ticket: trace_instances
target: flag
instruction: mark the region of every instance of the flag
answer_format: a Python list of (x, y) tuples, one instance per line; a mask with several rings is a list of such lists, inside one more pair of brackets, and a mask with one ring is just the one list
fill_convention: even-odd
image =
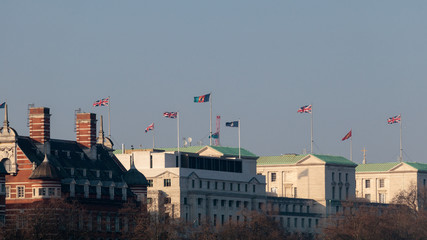
[(312, 109), (312, 105), (307, 105), (305, 106), (304, 106), (297, 110), (299, 111), (296, 112), (301, 113), (311, 113)]
[(93, 103), (93, 107), (104, 106), (108, 106), (109, 104), (109, 97), (107, 98), (101, 99), (96, 101)]
[(344, 141), (352, 137), (352, 130), (350, 130), (342, 139), (342, 141)]
[(163, 115), (164, 117), (169, 118), (174, 118), (172, 119), (177, 118), (177, 114), (179, 113), (176, 112), (164, 112)]
[(399, 115), (392, 117), (388, 118), (388, 124), (399, 123), (400, 123), (401, 119), (401, 115)]
[(145, 130), (146, 133), (151, 130), (154, 130), (154, 123), (153, 123), (149, 125)]
[(226, 126), (229, 127), (238, 127), (239, 123), (238, 121), (233, 121), (231, 122), (226, 122)]
[(214, 132), (216, 133), (213, 133), (210, 137), (214, 139), (218, 139), (219, 137), (219, 132)]
[(205, 95), (199, 96), (194, 97), (194, 102), (199, 103), (205, 102), (209, 102), (210, 97), (210, 93)]
[(4, 102), (0, 104), (0, 109), (2, 108), (6, 108), (5, 107), (6, 102)]

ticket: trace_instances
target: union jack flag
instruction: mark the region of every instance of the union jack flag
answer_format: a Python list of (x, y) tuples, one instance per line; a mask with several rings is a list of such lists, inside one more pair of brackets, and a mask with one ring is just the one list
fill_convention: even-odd
[(104, 106), (108, 106), (109, 104), (109, 97), (107, 98), (101, 99), (96, 101), (93, 103), (93, 107)]
[(145, 130), (146, 133), (151, 130), (154, 130), (154, 123), (153, 123), (149, 125)]
[(388, 118), (388, 124), (399, 123), (400, 123), (401, 119), (401, 115), (399, 115), (392, 117)]
[(179, 113), (176, 112), (164, 112), (163, 115), (164, 117), (169, 118), (174, 118), (172, 119), (177, 118), (177, 114)]
[(296, 112), (301, 113), (311, 113), (312, 109), (312, 105), (307, 105), (305, 106), (304, 106), (297, 110), (299, 111)]

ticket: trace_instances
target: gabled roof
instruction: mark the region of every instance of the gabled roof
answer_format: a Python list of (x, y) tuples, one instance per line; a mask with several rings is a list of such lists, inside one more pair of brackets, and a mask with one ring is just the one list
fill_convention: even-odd
[(326, 163), (324, 164), (342, 165), (349, 166), (358, 166), (355, 163), (343, 157), (339, 156), (324, 155), (314, 154), (305, 154), (301, 155), (293, 154), (285, 154), (287, 155), (273, 156), (265, 156), (258, 158), (257, 163), (257, 165), (277, 165), (281, 164), (288, 165), (292, 165), (296, 164), (302, 160), (306, 159), (310, 156), (313, 156), (324, 162)]
[(287, 154), (286, 154), (285, 155), (275, 156), (262, 156), (257, 159), (257, 165), (267, 165), (286, 164), (295, 164), (302, 159), (308, 155), (304, 154), (306, 155)]
[(376, 163), (362, 164), (357, 166), (356, 168), (356, 172), (384, 172), (388, 171), (393, 168), (399, 164), (399, 162), (393, 162), (391, 163)]
[[(189, 146), (191, 147), (187, 147), (179, 148), (180, 152), (189, 153), (198, 153), (205, 148), (211, 148), (219, 152), (225, 156), (233, 156), (238, 157), (239, 155), (239, 148), (230, 147), (216, 146)], [(240, 148), (242, 158), (243, 157), (248, 157), (257, 158), (258, 156), (254, 154), (243, 148)], [(160, 148), (161, 150), (168, 151), (177, 151), (177, 148)]]
[(314, 156), (325, 162), (327, 164), (341, 165), (352, 166), (357, 166), (357, 164), (341, 156), (337, 156), (325, 155), (311, 154)]
[(419, 171), (426, 172), (427, 172), (427, 164), (423, 163), (411, 162), (402, 162), (404, 163), (396, 162), (390, 162), (388, 163), (376, 163), (362, 164), (357, 166), (356, 168), (356, 172), (386, 172), (391, 171), (396, 167), (401, 164), (406, 164), (414, 168)]

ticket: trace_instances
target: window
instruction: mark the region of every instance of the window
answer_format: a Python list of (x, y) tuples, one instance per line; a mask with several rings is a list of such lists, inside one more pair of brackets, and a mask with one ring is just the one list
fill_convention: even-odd
[(102, 230), (102, 224), (101, 226), (102, 222), (102, 219), (100, 215), (98, 215), (97, 218), (97, 230), (100, 231)]
[(150, 168), (153, 168), (153, 158), (151, 154), (150, 157)]
[(241, 201), (236, 201), (236, 208), (239, 208), (241, 204)]
[(23, 186), (17, 186), (17, 197), (20, 198), (24, 198), (25, 196), (25, 187)]
[(276, 180), (276, 173), (271, 173), (271, 182), (275, 182)]
[(305, 220), (303, 217), (301, 220), (301, 227), (304, 228), (305, 228)]
[(38, 191), (38, 195), (41, 196), (46, 196), (46, 188), (39, 188)]
[(365, 180), (365, 188), (370, 188), (370, 180)]
[(213, 202), (213, 206), (216, 207), (218, 203), (218, 199), (214, 199)]
[(171, 185), (171, 179), (164, 179), (164, 187), (170, 187)]
[(295, 187), (294, 190), (294, 198), (298, 197), (297, 196), (297, 187)]
[(381, 203), (385, 203), (386, 202), (385, 193), (379, 193), (379, 202)]
[(245, 184), (245, 192), (248, 192), (248, 186), (249, 185)]
[(256, 185), (253, 185), (253, 192), (256, 192)]
[(349, 187), (346, 187), (346, 200), (348, 200), (349, 196)]
[(241, 192), (240, 191), (240, 184), (237, 184), (237, 191)]
[(148, 187), (153, 187), (153, 181), (154, 180), (150, 179), (148, 181)]
[(312, 220), (310, 217), (308, 220), (308, 227), (311, 228), (312, 226)]
[(201, 180), (199, 180), (199, 188), (202, 188), (203, 184)]
[(1, 193), (5, 193), (6, 192), (5, 185), (6, 184), (0, 184), (1, 189), (0, 190)]
[(336, 173), (332, 172), (332, 182), (336, 181), (335, 180), (334, 178), (335, 174)]
[(187, 198), (185, 196), (183, 200), (185, 206), (186, 204), (187, 206)]
[(380, 188), (384, 188), (385, 184), (384, 183), (384, 179), (379, 179), (379, 186)]
[(222, 185), (224, 186), (222, 186), (222, 190), (225, 190), (225, 183), (224, 181)]
[(231, 208), (233, 205), (233, 201), (231, 200), (230, 199), (228, 206)]
[(332, 199), (335, 199), (335, 188), (333, 185), (332, 190)]
[(10, 186), (6, 186), (6, 198), (10, 198)]
[(291, 225), (290, 221), (291, 223), (291, 219), (289, 216), (287, 219), (287, 227), (290, 228), (290, 223)]
[(215, 182), (215, 190), (219, 189), (218, 188), (218, 182)]
[(339, 173), (339, 182), (341, 182), (341, 175), (343, 174)]
[(198, 205), (201, 206), (203, 202), (203, 198), (198, 198)]
[(177, 155), (176, 158), (176, 167), (179, 167), (179, 160)]
[(294, 218), (294, 227), (297, 228), (297, 218)]
[(195, 180), (192, 180), (192, 188), (195, 188)]
[(55, 188), (48, 188), (48, 195), (51, 196), (55, 196)]
[(346, 173), (345, 176), (345, 181), (348, 182), (348, 173)]
[(310, 213), (310, 206), (306, 206), (306, 212), (309, 213)]
[(370, 200), (371, 199), (371, 195), (369, 194), (365, 194), (365, 199)]
[(342, 200), (342, 187), (339, 187), (339, 200)]
[(221, 207), (224, 207), (226, 202), (226, 200), (221, 200)]
[(201, 215), (199, 212), (198, 217), (198, 225), (201, 225)]
[(224, 225), (224, 215), (221, 215), (221, 224)]
[(207, 189), (210, 189), (210, 181), (207, 181)]
[(115, 218), (115, 230), (116, 232), (120, 232), (120, 219), (117, 215)]
[(111, 220), (109, 216), (107, 216), (106, 219), (106, 231), (109, 232), (111, 231)]
[(213, 225), (216, 226), (217, 222), (217, 216), (218, 215), (214, 214), (213, 219)]
[(249, 202), (248, 201), (244, 201), (244, 208), (248, 208), (249, 204)]
[(170, 204), (171, 202), (171, 198), (170, 197), (166, 197), (164, 200), (165, 205), (166, 204)]
[(230, 183), (230, 191), (233, 191), (233, 183)]

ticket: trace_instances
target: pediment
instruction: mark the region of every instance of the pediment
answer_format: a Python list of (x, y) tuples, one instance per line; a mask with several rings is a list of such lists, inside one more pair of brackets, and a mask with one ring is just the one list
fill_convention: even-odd
[(164, 172), (159, 174), (154, 177), (155, 178), (173, 178), (180, 177), (177, 174), (167, 171)]
[(193, 173), (189, 174), (188, 178), (191, 179), (199, 179), (200, 178), (195, 172), (191, 172)]
[(248, 182), (251, 184), (260, 184), (260, 181), (254, 177)]
[(414, 172), (418, 171), (417, 169), (405, 163), (401, 163), (397, 165), (389, 170), (389, 172), (401, 172), (414, 171)]
[(224, 154), (208, 146), (207, 146), (205, 147), (204, 147), (197, 152), (200, 156), (204, 156), (217, 157), (222, 157)]
[(318, 165), (320, 164), (325, 165), (325, 162), (322, 160), (310, 154), (308, 155), (297, 162), (296, 165)]

